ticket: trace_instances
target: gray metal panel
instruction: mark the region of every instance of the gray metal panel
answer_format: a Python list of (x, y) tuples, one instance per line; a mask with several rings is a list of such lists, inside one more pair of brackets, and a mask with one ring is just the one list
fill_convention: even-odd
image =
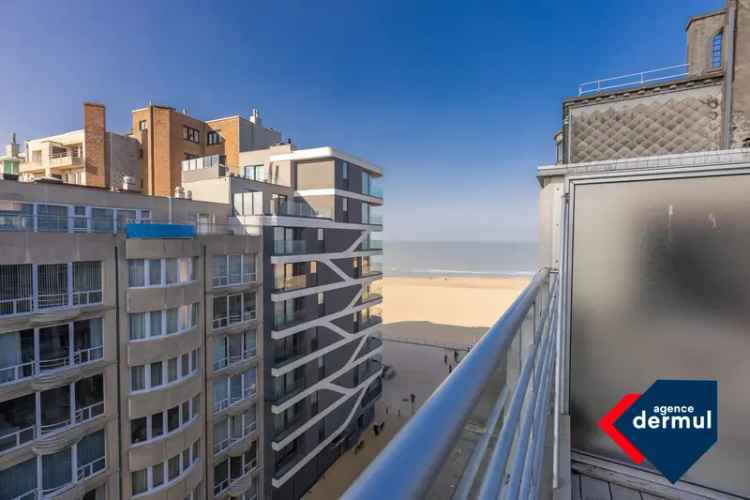
[(682, 479), (737, 495), (750, 496), (749, 454), (750, 391), (746, 390), (750, 374), (750, 286), (750, 175), (736, 175), (573, 184), (571, 363), (571, 403), (573, 448), (607, 458), (630, 462), (620, 450), (597, 426), (597, 422), (625, 393), (645, 391), (657, 378), (715, 379), (719, 381), (719, 441)]

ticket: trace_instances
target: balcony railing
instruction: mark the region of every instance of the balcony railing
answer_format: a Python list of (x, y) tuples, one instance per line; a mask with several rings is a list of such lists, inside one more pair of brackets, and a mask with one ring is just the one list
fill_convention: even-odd
[(215, 455), (220, 453), (231, 446), (235, 443), (243, 439), (248, 436), (256, 429), (257, 423), (254, 419), (251, 422), (247, 423), (240, 434), (230, 434), (225, 438), (219, 441), (214, 444), (214, 453)]
[(330, 219), (333, 218), (333, 212), (329, 209), (315, 208), (303, 201), (273, 199), (271, 205), (271, 211), (272, 215), (297, 217), (326, 218)]
[(74, 165), (80, 165), (82, 160), (80, 154), (76, 152), (66, 153), (50, 154), (49, 156), (48, 163), (50, 167), (56, 167)]
[(274, 243), (274, 255), (290, 255), (299, 254), (320, 253), (324, 252), (323, 242), (316, 240), (312, 242), (304, 240), (276, 240)]
[(247, 388), (238, 395), (230, 395), (227, 397), (217, 401), (214, 404), (214, 413), (217, 413), (237, 404), (242, 401), (248, 400), (255, 396), (256, 390), (256, 386), (251, 387)]
[(42, 372), (64, 368), (73, 365), (80, 365), (96, 361), (103, 358), (103, 346), (95, 346), (90, 348), (75, 351), (72, 356), (68, 355), (36, 361), (34, 360), (7, 367), (0, 369), (0, 385), (12, 383), (23, 379), (32, 377)]
[(230, 366), (255, 357), (257, 352), (256, 347), (254, 347), (241, 353), (232, 355), (231, 354), (219, 360), (214, 362), (214, 370), (220, 370)]
[(586, 82), (579, 85), (578, 90), (578, 95), (581, 96), (586, 94), (621, 88), (634, 87), (640, 86), (651, 83), (676, 79), (688, 75), (688, 64), (681, 64), (635, 73)]
[[(493, 498), (537, 498), (545, 449), (545, 441), (555, 369), (559, 364), (556, 338), (558, 308), (556, 275), (546, 269), (539, 272), (529, 285), (461, 362), (388, 446), (364, 472), (342, 497), (346, 500), (363, 500), (387, 498), (413, 499), (430, 497), (430, 489), (459, 441), (469, 418), (486, 405), (478, 405), (489, 397), (491, 410), (485, 430), (470, 455), (452, 498), (467, 499), (471, 492), (479, 492), (475, 497), (483, 500)], [(503, 388), (499, 390), (490, 382), (499, 377)], [(497, 440), (492, 444), (495, 429), (502, 419)], [(528, 352), (522, 364), (518, 362), (521, 352)], [(513, 364), (503, 369), (506, 360), (516, 360)]]

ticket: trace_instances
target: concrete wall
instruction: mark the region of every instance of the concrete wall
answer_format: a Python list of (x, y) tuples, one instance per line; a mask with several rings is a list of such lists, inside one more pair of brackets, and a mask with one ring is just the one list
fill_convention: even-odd
[(140, 169), (140, 145), (135, 138), (109, 132), (107, 136), (108, 167), (109, 175), (109, 186), (116, 189), (121, 189), (123, 185), (123, 177), (128, 176), (134, 179), (136, 188), (140, 190), (142, 186), (142, 181)]
[[(692, 75), (697, 75), (716, 70), (711, 64), (712, 56), (712, 45), (713, 37), (718, 33), (724, 31), (726, 20), (726, 15), (724, 10), (702, 16), (694, 17), (689, 23), (687, 27), (687, 39), (688, 45), (687, 50), (688, 72)], [(722, 61), (722, 66), (724, 68), (727, 57), (726, 44), (726, 37), (725, 35), (723, 40)]]

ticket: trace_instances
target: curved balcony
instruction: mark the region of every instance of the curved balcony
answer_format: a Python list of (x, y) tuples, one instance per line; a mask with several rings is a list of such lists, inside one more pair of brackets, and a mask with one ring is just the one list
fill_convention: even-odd
[(218, 374), (225, 375), (238, 371), (242, 371), (257, 360), (257, 348), (251, 348), (239, 354), (229, 355), (217, 361), (215, 361), (213, 365), (214, 373)]
[(92, 427), (97, 426), (92, 422), (104, 414), (104, 400), (89, 406), (76, 410), (73, 419), (67, 419), (47, 425), (39, 425), (35, 432), (36, 438), (33, 443), (32, 448), (35, 453), (40, 454), (46, 454), (53, 453), (79, 440), (92, 431)]
[(233, 413), (236, 411), (244, 410), (248, 405), (255, 401), (256, 393), (256, 387), (252, 387), (245, 389), (240, 395), (230, 395), (230, 396), (214, 402), (213, 409), (214, 415), (216, 416), (227, 413)]
[(235, 434), (231, 434), (225, 438), (214, 443), (214, 454), (215, 460), (220, 460), (226, 455), (233, 456), (237, 456), (248, 450), (252, 444), (251, 436), (257, 431), (257, 421), (254, 420), (245, 425), (241, 433)]

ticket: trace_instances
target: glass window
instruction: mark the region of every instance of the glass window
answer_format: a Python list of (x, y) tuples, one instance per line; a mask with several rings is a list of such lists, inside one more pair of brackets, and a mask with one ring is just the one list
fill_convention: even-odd
[(177, 455), (169, 459), (168, 464), (168, 481), (173, 481), (179, 476), (180, 472), (180, 455)]
[(157, 487), (164, 483), (164, 467), (163, 463), (157, 463), (152, 468), (152, 477), (153, 487)]
[(190, 448), (188, 448), (182, 451), (182, 470), (185, 471), (189, 467), (191, 463), (190, 458)]
[(200, 456), (200, 438), (193, 443), (192, 448), (192, 461), (194, 462), (198, 461), (198, 460)]
[(179, 406), (175, 406), (167, 410), (167, 432), (172, 432), (178, 428), (180, 424), (179, 410)]
[(131, 473), (132, 494), (134, 495), (142, 493), (146, 491), (148, 487), (147, 480), (147, 469), (135, 471)]
[(182, 425), (185, 425), (190, 419), (190, 406), (189, 401), (187, 401), (182, 403), (181, 408), (181, 421)]
[(38, 308), (47, 308), (60, 307), (68, 305), (68, 280), (67, 276), (68, 264), (42, 264), (37, 267), (38, 287)]
[(182, 377), (186, 377), (190, 372), (189, 359), (189, 355), (190, 354), (186, 353), (181, 356), (181, 375)]
[(162, 311), (151, 311), (149, 314), (150, 331), (149, 333), (150, 337), (156, 337), (162, 335)]
[(67, 448), (55, 453), (42, 456), (42, 488), (45, 490), (58, 488), (72, 481), (72, 459), (71, 448)]
[(191, 327), (197, 326), (199, 313), (199, 308), (200, 304), (197, 302), (192, 304), (191, 311)]
[(191, 370), (194, 371), (198, 369), (198, 350), (196, 349), (191, 352)]
[(114, 210), (107, 208), (92, 208), (91, 212), (92, 218), (91, 224), (93, 232), (114, 232)]
[(172, 382), (178, 379), (178, 373), (177, 358), (169, 358), (168, 361), (168, 382)]
[(142, 365), (131, 367), (131, 391), (136, 391), (140, 390), (145, 389), (145, 367)]
[(196, 395), (193, 399), (192, 402), (192, 415), (195, 416), (199, 414), (200, 412), (200, 395)]
[(720, 68), (722, 63), (722, 45), (723, 31), (718, 33), (712, 38), (711, 59), (711, 68)]
[(131, 441), (133, 444), (145, 441), (147, 440), (147, 420), (146, 416), (141, 418), (131, 420)]
[(167, 258), (166, 261), (166, 285), (174, 284), (178, 282), (178, 267), (176, 258)]
[(143, 259), (133, 259), (128, 261), (128, 286), (133, 287), (143, 287), (145, 284), (144, 280), (145, 264)]
[(145, 313), (130, 313), (129, 318), (129, 338), (132, 340), (141, 339), (145, 338), (146, 334), (145, 327)]
[(150, 369), (151, 374), (150, 387), (156, 387), (162, 385), (163, 363), (161, 362), (156, 362), (151, 364), (151, 371)]
[(166, 310), (167, 322), (167, 329), (166, 334), (172, 334), (178, 332), (178, 308), (172, 308)]
[(161, 259), (148, 259), (149, 267), (149, 277), (148, 282), (149, 286), (159, 286), (162, 284), (162, 280), (161, 273), (162, 273), (161, 266)]
[(164, 418), (163, 413), (156, 413), (151, 416), (151, 432), (152, 438), (154, 438), (162, 435), (164, 431)]

